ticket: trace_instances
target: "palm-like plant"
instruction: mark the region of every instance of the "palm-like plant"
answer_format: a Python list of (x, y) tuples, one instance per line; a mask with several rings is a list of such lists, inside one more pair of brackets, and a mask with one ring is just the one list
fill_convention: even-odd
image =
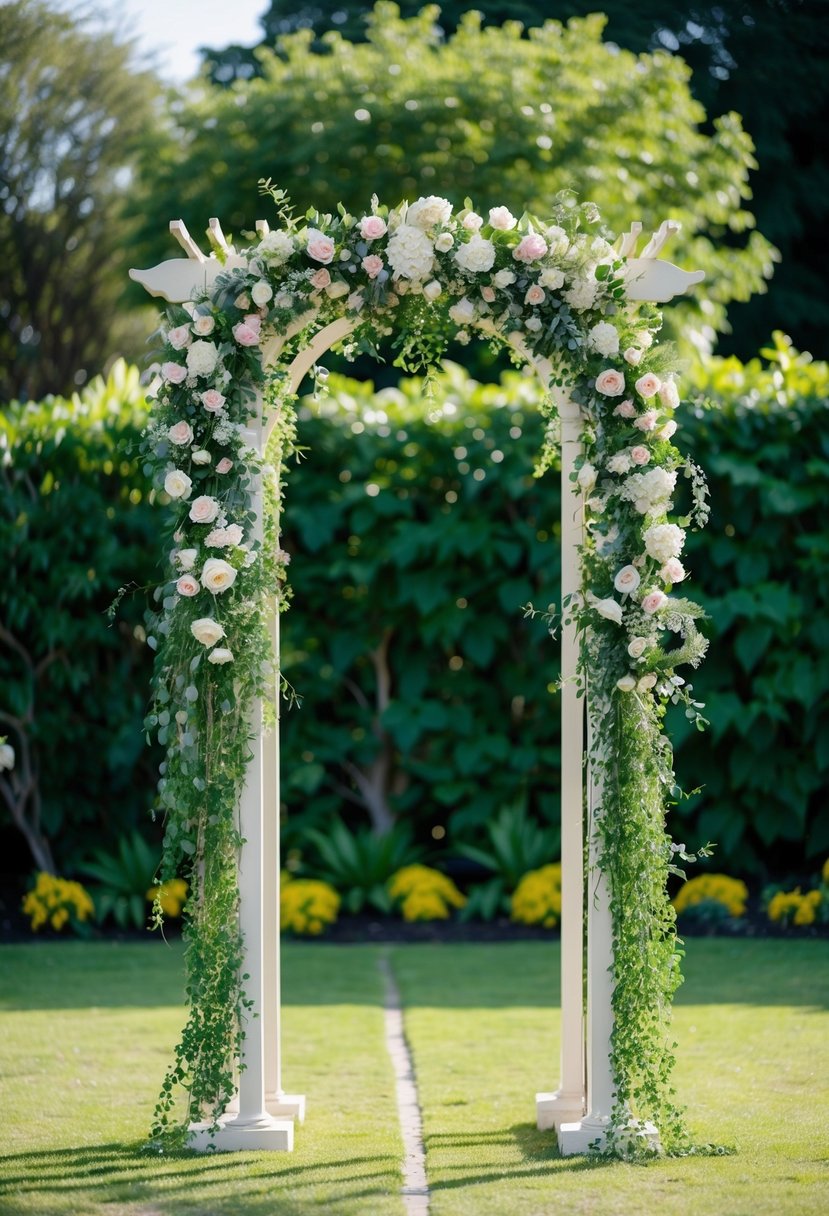
[(471, 888), (468, 900), (460, 914), (461, 920), (480, 919), (491, 921), (499, 911), (509, 912), (509, 895), (514, 891), (523, 875), (552, 862), (557, 858), (560, 845), (559, 834), (551, 828), (542, 827), (527, 816), (522, 804), (503, 808), (497, 817), (486, 825), (489, 847), (460, 842), (454, 847), (457, 853), (493, 873), (493, 877)]
[(353, 831), (336, 817), (325, 831), (314, 829), (307, 831), (306, 838), (312, 846), (311, 858), (301, 867), (308, 875), (328, 882), (341, 896), (344, 908), (351, 913), (358, 913), (367, 905), (383, 913), (390, 912), (392, 904), (386, 885), (390, 877), (400, 868), (419, 860), (424, 850), (413, 843), (409, 825), (400, 824), (378, 836), (365, 827)]
[(147, 892), (153, 885), (160, 858), (159, 850), (152, 846), (137, 830), (119, 837), (116, 849), (113, 853), (100, 848), (92, 852), (90, 859), (79, 865), (79, 870), (96, 882), (93, 892), (97, 918), (100, 923), (110, 916), (120, 928), (144, 928), (147, 923)]

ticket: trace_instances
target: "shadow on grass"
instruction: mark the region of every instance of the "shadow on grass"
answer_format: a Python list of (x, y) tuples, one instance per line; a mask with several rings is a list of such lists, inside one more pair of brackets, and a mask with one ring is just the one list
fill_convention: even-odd
[(118, 1205), (112, 1210), (168, 1216), (191, 1212), (204, 1216), (237, 1216), (242, 1209), (249, 1216), (307, 1216), (324, 1211), (359, 1216), (371, 1210), (370, 1199), (388, 1195), (390, 1160), (382, 1155), (302, 1163), (292, 1154), (223, 1153), (211, 1155), (183, 1152), (159, 1154), (146, 1150), (142, 1144), (107, 1144), (0, 1155), (0, 1212), (7, 1216), (17, 1212), (78, 1213), (103, 1205)]
[[(516, 1124), (509, 1128), (495, 1131), (433, 1134), (426, 1137), (427, 1159), (429, 1152), (433, 1154), (433, 1169), (442, 1175), (449, 1173), (456, 1176), (430, 1181), (432, 1192), (504, 1181), (505, 1176), (515, 1181), (525, 1178), (542, 1177), (563, 1173), (574, 1174), (612, 1168), (619, 1163), (593, 1156), (562, 1157), (558, 1150), (555, 1134), (550, 1131), (543, 1132), (530, 1125)], [(489, 1169), (486, 1163), (486, 1153), (497, 1149), (499, 1156), (511, 1146), (518, 1147), (522, 1162), (505, 1168), (503, 1163)], [(467, 1154), (472, 1158), (469, 1162), (454, 1164), (440, 1160), (440, 1154), (456, 1152)]]

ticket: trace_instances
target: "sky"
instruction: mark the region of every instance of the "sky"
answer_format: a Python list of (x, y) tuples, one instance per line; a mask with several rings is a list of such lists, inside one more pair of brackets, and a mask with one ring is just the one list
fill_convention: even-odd
[(167, 82), (180, 84), (194, 76), (201, 64), (196, 49), (201, 46), (220, 48), (231, 43), (251, 45), (260, 41), (262, 33), (259, 18), (269, 7), (268, 0), (90, 0), (57, 0), (57, 6), (76, 15), (93, 9), (100, 13), (108, 26), (136, 36), (140, 51), (154, 53), (156, 70)]

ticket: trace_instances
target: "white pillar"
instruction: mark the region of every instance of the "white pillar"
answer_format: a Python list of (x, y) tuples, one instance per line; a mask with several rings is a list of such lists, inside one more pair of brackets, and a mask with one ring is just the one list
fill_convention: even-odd
[[(239, 858), (239, 917), (243, 954), (242, 971), (248, 976), (243, 985), (245, 996), (251, 1004), (245, 1015), (237, 1110), (234, 1103), (217, 1131), (211, 1136), (203, 1123), (191, 1126), (190, 1147), (201, 1149), (212, 1147), (219, 1151), (246, 1149), (292, 1150), (294, 1121), (274, 1117), (267, 1109), (265, 1095), (266, 1024), (272, 1012), (268, 1007), (267, 983), (273, 981), (273, 968), (266, 968), (265, 955), (266, 932), (264, 915), (267, 869), (273, 858), (266, 858), (266, 842), (273, 839), (266, 833), (264, 807), (264, 756), (261, 700), (253, 704), (251, 719), (252, 753), (240, 802), (240, 831), (243, 841)], [(263, 501), (261, 479), (257, 479), (252, 505), (256, 520), (255, 535), (261, 541)], [(261, 422), (258, 418), (252, 428), (244, 433), (245, 441), (260, 450), (263, 437)]]
[[(556, 1092), (536, 1094), (537, 1126), (541, 1129), (558, 1128), (564, 1121), (580, 1120), (585, 1109), (583, 968), (584, 964), (583, 911), (584, 882), (583, 820), (584, 699), (577, 696), (576, 674), (579, 652), (579, 638), (574, 618), (575, 604), (562, 609), (561, 652), (561, 852), (562, 874), (561, 958), (561, 1042), (560, 1083)], [(580, 450), (581, 421), (578, 406), (561, 390), (555, 392), (561, 423), (561, 600), (577, 595), (580, 589), (580, 547), (583, 537), (583, 509), (581, 493), (571, 479)]]

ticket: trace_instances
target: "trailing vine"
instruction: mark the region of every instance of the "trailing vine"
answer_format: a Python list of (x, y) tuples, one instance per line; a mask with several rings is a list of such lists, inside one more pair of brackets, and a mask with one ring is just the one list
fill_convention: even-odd
[[(587, 532), (582, 554), (583, 596), (565, 608), (576, 616), (583, 640), (581, 670), (594, 716), (591, 761), (600, 778), (599, 865), (609, 881), (614, 939), (612, 1064), (618, 1098), (608, 1141), (611, 1152), (623, 1151), (623, 1131), (632, 1120), (654, 1119), (669, 1149), (687, 1140), (671, 1086), (672, 1053), (668, 1025), (681, 954), (665, 884), (677, 851), (664, 827), (674, 785), (670, 744), (663, 731), (665, 705), (679, 702), (701, 726), (700, 707), (676, 667), (700, 662), (706, 649), (696, 605), (672, 592), (687, 575), (679, 559), (687, 528), (703, 524), (706, 512), (704, 479), (673, 444), (678, 396), (671, 348), (656, 345), (660, 313), (625, 299), (625, 262), (601, 233), (597, 209), (562, 196), (548, 219), (492, 207), (487, 218), (432, 195), (389, 211), (374, 198), (367, 214), (293, 218), (284, 194), (265, 182), (283, 225), (230, 256), (213, 286), (186, 307), (168, 308), (160, 335), (156, 405), (144, 439), (145, 459), (170, 503), (171, 550), (149, 637), (158, 650), (153, 704), (145, 725), (167, 749), (158, 790), (166, 827), (161, 881), (182, 872), (192, 887), (186, 919), (188, 1018), (156, 1110), (155, 1139), (184, 1138), (190, 1120), (217, 1121), (232, 1095), (246, 1017), (236, 879), (239, 803), (250, 747), (252, 705), (258, 697), (277, 699), (268, 619), (289, 602), (285, 555), (278, 546), (284, 475), (299, 443), (287, 376), (291, 357), (325, 324), (344, 315), (353, 322), (347, 350), (374, 350), (391, 336), (407, 370), (435, 366), (451, 338), (467, 343), (475, 333), (548, 362), (551, 384), (567, 385), (584, 418), (584, 458), (574, 476), (585, 498)], [(689, 479), (692, 503), (686, 515), (671, 523), (679, 472)], [(252, 443), (251, 418), (275, 428), (264, 462)], [(272, 366), (263, 365), (263, 343), (293, 332)], [(265, 507), (260, 530), (252, 492), (262, 477)], [(557, 420), (549, 402), (548, 451), (555, 441)], [(182, 1118), (173, 1115), (179, 1090), (188, 1096)]]

